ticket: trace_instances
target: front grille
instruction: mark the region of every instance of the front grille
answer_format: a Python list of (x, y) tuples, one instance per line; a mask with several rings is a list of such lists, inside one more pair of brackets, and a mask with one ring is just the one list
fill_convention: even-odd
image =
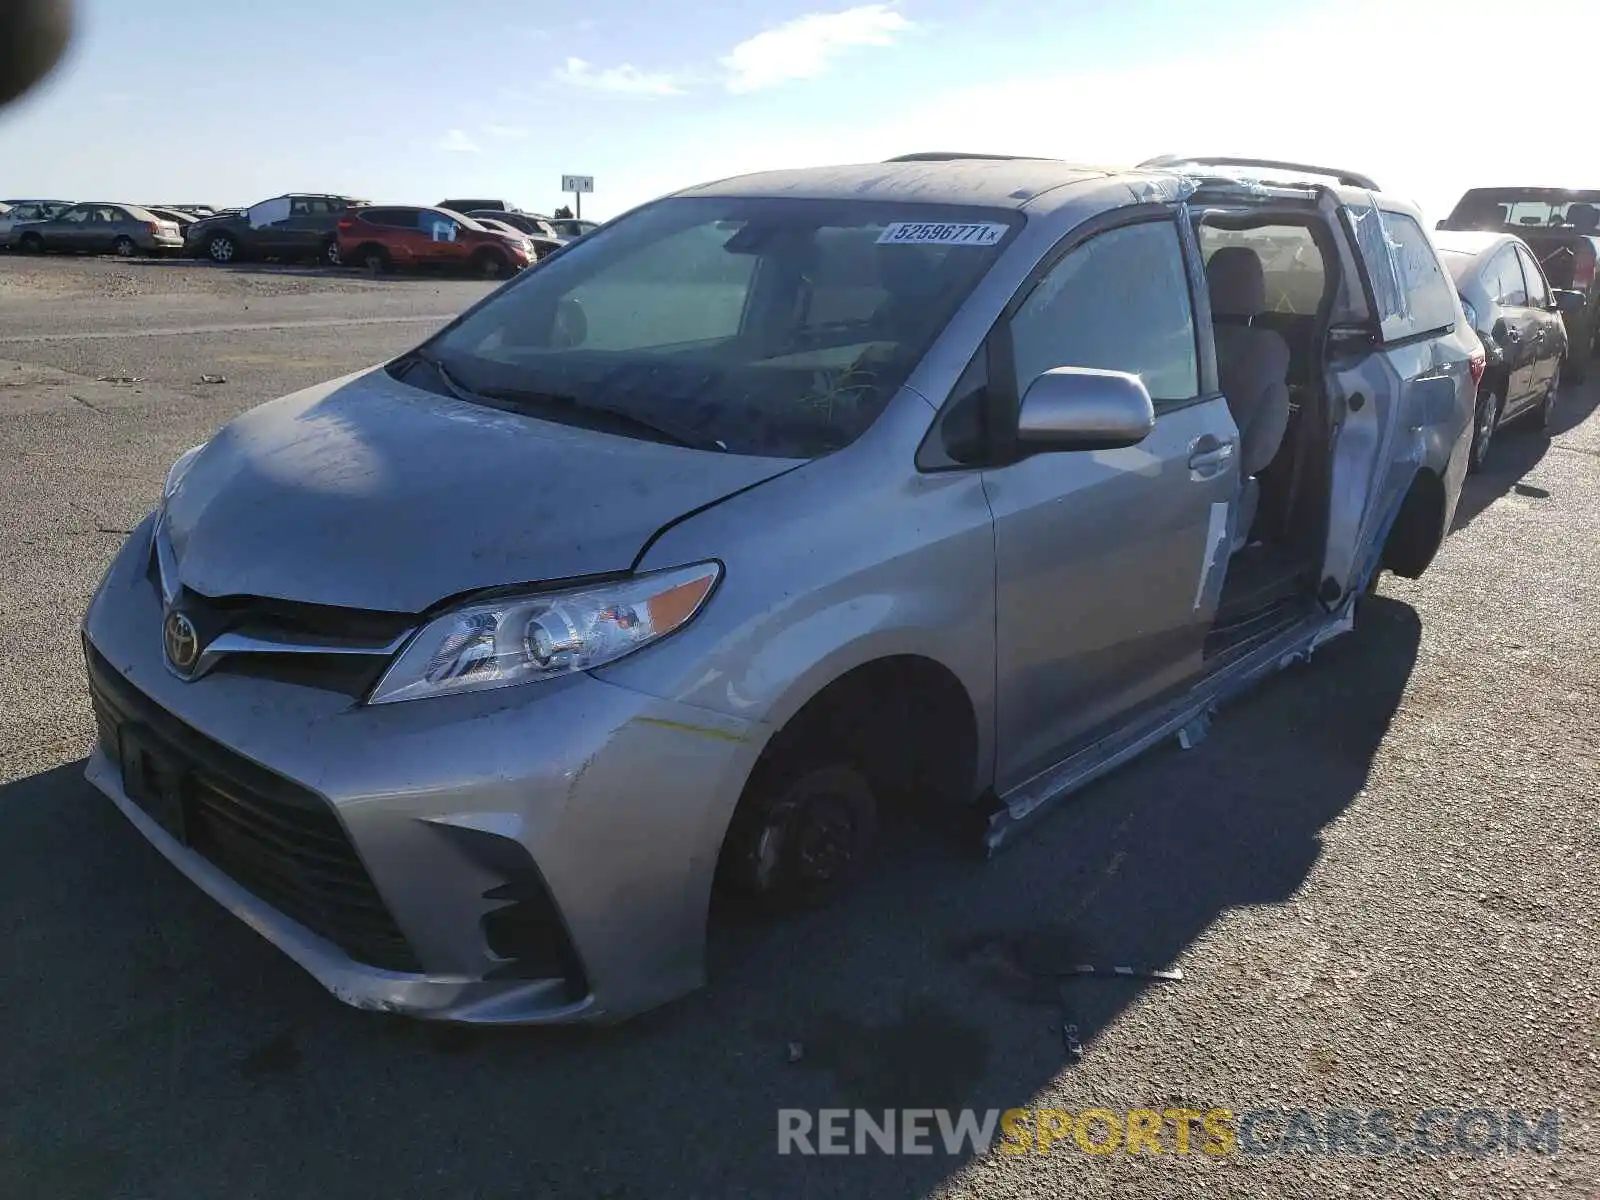
[(252, 893), (364, 964), (395, 971), (416, 972), (422, 970), (367, 872), (334, 809), (320, 796), (246, 759), (166, 713), (116, 673), (97, 650), (85, 644), (89, 681), (100, 744), (114, 764), (121, 764), (130, 798), (188, 845)]
[[(211, 668), (213, 672), (246, 675), (330, 691), (360, 699), (370, 691), (390, 661), (387, 650), (418, 623), (414, 615), (383, 610), (368, 610), (249, 595), (209, 596), (180, 585), (176, 605), (193, 622), (202, 643), (208, 645), (226, 632), (299, 646), (297, 650), (278, 653), (261, 650), (226, 654)], [(153, 543), (146, 574), (159, 595), (162, 585), (157, 543)], [(154, 539), (164, 539), (167, 533), (158, 526)], [(310, 647), (339, 648), (323, 654)]]

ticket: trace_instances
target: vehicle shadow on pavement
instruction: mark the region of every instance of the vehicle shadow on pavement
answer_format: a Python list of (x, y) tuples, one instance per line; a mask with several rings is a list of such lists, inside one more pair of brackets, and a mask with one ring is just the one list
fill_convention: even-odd
[[(1583, 383), (1563, 387), (1554, 425), (1547, 432), (1538, 426), (1538, 417), (1522, 418), (1498, 431), (1491, 443), (1486, 469), (1480, 474), (1468, 476), (1464, 484), (1451, 532), (1460, 531), (1492, 504), (1517, 486), (1540, 462), (1550, 450), (1552, 442), (1582, 425), (1600, 403), (1600, 379), (1591, 379)], [(1600, 359), (1590, 369), (1600, 375)]]
[[(7, 1014), (8, 1089), (0, 1098), (0, 1157), (20, 1195), (46, 1197), (223, 1195), (385, 1197), (920, 1195), (961, 1169), (968, 1156), (779, 1157), (778, 1108), (1024, 1106), (1074, 1068), (1061, 1043), (1062, 993), (1051, 973), (1079, 965), (1169, 966), (1236, 907), (1289, 903), (1322, 853), (1322, 830), (1359, 796), (1417, 658), (1421, 626), (1412, 608), (1381, 596), (1365, 602), (1357, 629), (1223, 711), (1200, 747), (1158, 751), (1085, 791), (995, 859), (985, 862), (930, 831), (897, 838), (874, 879), (840, 905), (774, 925), (722, 919), (713, 928), (711, 988), (616, 1029), (473, 1031), (349, 1010), (171, 869), (81, 777), (81, 761), (0, 788), (8, 835), (0, 847), (0, 1010)], [(1112, 1023), (1148, 989), (1133, 981), (1073, 981), (1067, 1011), (1091, 1062)], [(1192, 973), (1146, 997), (1181, 1028), (1193, 988), (1225, 997), (1230, 981)], [(1294, 967), (1270, 941), (1246, 957), (1254, 970), (1276, 976)], [(1228, 1053), (1227, 1033), (1190, 1026), (1194, 1044)]]

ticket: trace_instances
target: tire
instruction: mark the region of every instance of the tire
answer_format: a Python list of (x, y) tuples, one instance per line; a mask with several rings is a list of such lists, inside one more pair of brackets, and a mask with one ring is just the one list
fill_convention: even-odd
[(730, 824), (719, 865), (726, 885), (762, 912), (778, 914), (810, 909), (831, 901), (853, 884), (869, 856), (877, 826), (877, 802), (864, 776), (856, 768), (836, 761), (803, 767), (786, 757), (758, 766)]
[(117, 238), (113, 244), (113, 251), (119, 258), (132, 258), (137, 252), (137, 247), (131, 238), (124, 236)]
[(205, 248), (205, 255), (212, 261), (222, 265), (239, 261), (239, 247), (235, 238), (225, 233), (219, 233), (208, 236)]
[(43, 254), (45, 247), (42, 239), (37, 233), (24, 233), (20, 238), (17, 244), (18, 251), (25, 254)]
[(325, 242), (319, 255), (319, 263), (324, 266), (336, 268), (342, 266), (342, 256), (337, 239), (330, 239)]
[(392, 267), (391, 257), (383, 247), (375, 244), (366, 244), (358, 248), (354, 256), (355, 264), (375, 274), (388, 272)]
[(1539, 423), (1541, 428), (1548, 432), (1554, 427), (1559, 404), (1559, 395), (1563, 372), (1562, 366), (1559, 361), (1539, 410)]
[(1493, 389), (1485, 389), (1479, 396), (1474, 415), (1474, 429), (1468, 464), (1469, 473), (1480, 473), (1486, 466), (1494, 435), (1498, 429), (1504, 406), (1503, 398)]
[(1596, 333), (1592, 319), (1573, 332), (1569, 339), (1568, 352), (1562, 362), (1563, 371), (1567, 379), (1573, 382), (1581, 382), (1586, 378), (1588, 361), (1593, 352)]
[(475, 273), (484, 279), (502, 279), (510, 274), (510, 264), (504, 256), (493, 250), (482, 250), (473, 256), (471, 263)]

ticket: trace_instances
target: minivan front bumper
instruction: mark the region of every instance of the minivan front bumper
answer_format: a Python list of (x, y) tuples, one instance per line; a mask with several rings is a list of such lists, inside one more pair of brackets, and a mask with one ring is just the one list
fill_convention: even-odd
[(482, 1024), (620, 1020), (703, 984), (706, 915), (722, 833), (767, 732), (762, 726), (643, 695), (584, 675), (491, 692), (369, 707), (317, 687), (222, 669), (189, 683), (166, 669), (161, 648), (162, 601), (148, 569), (152, 520), (145, 521), (115, 559), (84, 620), (85, 651), (101, 738), (85, 774), (178, 869), (346, 1001), (359, 1007)]

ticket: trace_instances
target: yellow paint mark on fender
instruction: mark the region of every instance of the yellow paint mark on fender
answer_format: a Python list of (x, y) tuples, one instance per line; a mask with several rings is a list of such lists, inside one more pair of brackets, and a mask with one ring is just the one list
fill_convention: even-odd
[(698, 734), (721, 740), (732, 742), (741, 742), (745, 739), (742, 734), (728, 732), (723, 730), (655, 717), (637, 717), (635, 723), (652, 725), (687, 733)]

